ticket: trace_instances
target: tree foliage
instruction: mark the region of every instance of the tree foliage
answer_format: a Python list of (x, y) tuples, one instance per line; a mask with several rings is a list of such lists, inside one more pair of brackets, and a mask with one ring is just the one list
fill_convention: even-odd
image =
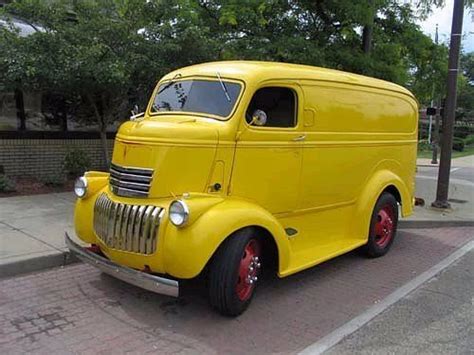
[(474, 121), (474, 51), (468, 54), (464, 54), (461, 58), (461, 67), (462, 75), (461, 73), (458, 86), (459, 90), (457, 104), (458, 102), (457, 117), (459, 119), (461, 119)]
[[(214, 60), (243, 59), (291, 62), (334, 68), (376, 77), (396, 82), (413, 90), (421, 102), (428, 102), (434, 92), (439, 96), (443, 95), (447, 63), (447, 47), (436, 44), (420, 30), (415, 19), (427, 15), (432, 8), (443, 4), (443, 0), (420, 0), (411, 2), (391, 0), (247, 0), (17, 0), (4, 7), (0, 16), (21, 18), (43, 29), (28, 37), (21, 37), (13, 30), (0, 27), (0, 84), (8, 88), (51, 92), (64, 98), (77, 119), (96, 123), (105, 137), (106, 125), (127, 116), (132, 106), (137, 103), (143, 106), (158, 78), (170, 70), (187, 65)], [(369, 51), (363, 43), (370, 39)], [(370, 26), (370, 38), (367, 34), (366, 27)]]

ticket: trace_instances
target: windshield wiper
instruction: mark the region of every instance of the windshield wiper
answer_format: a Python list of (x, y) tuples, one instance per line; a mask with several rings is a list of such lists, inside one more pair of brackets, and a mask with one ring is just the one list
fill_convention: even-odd
[(231, 102), (231, 99), (228, 92), (225, 84), (221, 78), (221, 77), (219, 73), (220, 72), (216, 72), (217, 76), (218, 79), (224, 92), (228, 102)]
[(158, 95), (165, 90), (172, 86), (175, 82), (177, 78), (181, 76), (180, 72), (179, 74), (178, 72), (168, 83), (157, 92), (157, 96)]

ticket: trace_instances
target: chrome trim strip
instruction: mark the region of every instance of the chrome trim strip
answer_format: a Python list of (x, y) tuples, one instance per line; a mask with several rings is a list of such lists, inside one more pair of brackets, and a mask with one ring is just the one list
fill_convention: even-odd
[(115, 194), (119, 196), (126, 197), (147, 197), (148, 195), (148, 191), (144, 192), (146, 191), (133, 190), (121, 187), (113, 186), (115, 185), (110, 185), (111, 191)]
[(147, 193), (151, 185), (147, 184), (139, 183), (120, 180), (119, 180), (111, 176), (109, 179), (111, 185), (119, 187), (132, 188), (130, 189), (137, 188), (142, 190)]
[(150, 189), (151, 183), (153, 179), (154, 170), (149, 168), (129, 167), (124, 167), (111, 163), (109, 181), (110, 190), (115, 194), (119, 196), (130, 197), (147, 197)]
[(133, 228), (134, 228), (136, 215), (137, 215), (138, 207), (137, 205), (133, 205), (131, 209), (129, 222), (127, 227), (127, 231), (126, 231), (128, 238), (127, 237), (127, 242), (126, 249), (129, 250), (133, 250), (133, 243), (134, 239)]
[(155, 293), (176, 297), (179, 297), (179, 283), (178, 281), (165, 278), (150, 274), (117, 264), (106, 258), (92, 252), (74, 242), (66, 232), (65, 235), (65, 242), (71, 253), (84, 262), (89, 264), (114, 277), (128, 283)]
[(139, 205), (116, 202), (109, 198), (106, 193), (101, 193), (97, 199), (94, 206), (94, 215), (93, 224), (94, 230), (98, 238), (102, 240), (108, 247), (118, 250), (138, 253), (143, 254), (151, 254), (156, 251), (159, 226), (164, 215), (164, 208), (151, 205)]
[(119, 166), (113, 163), (110, 164), (111, 168), (119, 172), (123, 173), (136, 174), (140, 175), (151, 176), (153, 173), (154, 169), (149, 168), (129, 167), (123, 166)]
[(152, 176), (145, 176), (132, 174), (122, 173), (118, 172), (111, 168), (110, 171), (111, 176), (115, 178), (115, 179), (129, 181), (138, 181), (149, 184), (152, 180)]

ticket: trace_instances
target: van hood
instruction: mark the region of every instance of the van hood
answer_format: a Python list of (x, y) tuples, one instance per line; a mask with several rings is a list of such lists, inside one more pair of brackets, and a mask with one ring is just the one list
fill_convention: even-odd
[(218, 130), (209, 122), (203, 122), (193, 119), (178, 117), (174, 119), (168, 117), (166, 120), (148, 119), (136, 122), (131, 121), (122, 124), (116, 137), (112, 160), (113, 164), (120, 167), (153, 169), (153, 175), (149, 191), (148, 198), (162, 198), (181, 195), (186, 192), (207, 192), (214, 162), (218, 141)]
[(167, 142), (176, 144), (180, 142), (184, 142), (202, 144), (209, 144), (213, 145), (217, 144), (218, 136), (218, 132), (215, 126), (210, 122), (190, 117), (174, 116), (169, 115), (156, 118), (149, 118), (139, 121), (128, 121), (122, 124), (117, 134), (117, 137), (124, 140), (128, 140), (144, 142)]

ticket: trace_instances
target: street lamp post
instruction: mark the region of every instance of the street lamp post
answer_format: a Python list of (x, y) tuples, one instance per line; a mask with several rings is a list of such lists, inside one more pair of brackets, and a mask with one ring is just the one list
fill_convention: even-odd
[(452, 146), (453, 138), (453, 131), (456, 105), (457, 95), (457, 81), (459, 62), (459, 57), (462, 31), (464, 8), (464, 0), (454, 0), (454, 4), (448, 67), (447, 93), (445, 111), (445, 121), (443, 125), (443, 137), (441, 146), (440, 167), (439, 165), (436, 199), (432, 204), (433, 207), (446, 209), (450, 207), (448, 200), (449, 181), (450, 175)]

